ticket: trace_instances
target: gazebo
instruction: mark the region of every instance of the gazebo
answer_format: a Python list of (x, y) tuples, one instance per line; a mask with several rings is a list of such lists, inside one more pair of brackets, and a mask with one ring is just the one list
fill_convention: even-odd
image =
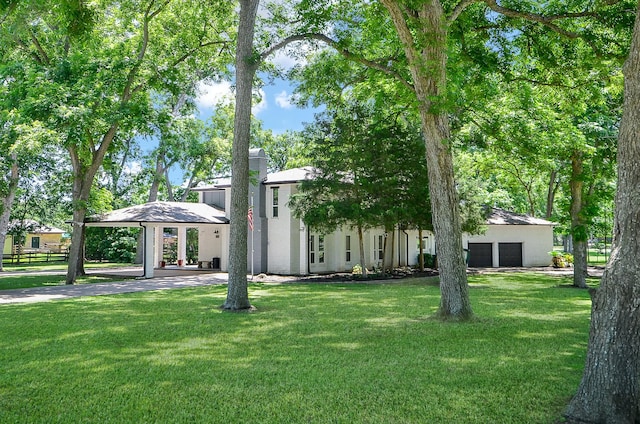
[(186, 228), (196, 227), (201, 234), (204, 229), (214, 227), (213, 231), (220, 246), (220, 253), (225, 252), (221, 247), (227, 236), (229, 220), (223, 210), (201, 203), (171, 202), (151, 202), (115, 210), (104, 214), (89, 216), (85, 221), (86, 227), (142, 227), (144, 236), (143, 253), (144, 278), (153, 278), (154, 266), (162, 260), (163, 246), (163, 228), (170, 227), (178, 229), (177, 247), (178, 263), (186, 264)]

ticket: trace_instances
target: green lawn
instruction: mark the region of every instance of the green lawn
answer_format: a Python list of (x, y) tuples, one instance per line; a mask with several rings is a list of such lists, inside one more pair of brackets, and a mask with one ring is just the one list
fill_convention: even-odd
[[(0, 273), (0, 290), (62, 285), (65, 285), (66, 276), (64, 273), (69, 265), (65, 262), (50, 262), (48, 263), (41, 263), (23, 264), (19, 266), (4, 266), (4, 271), (8, 272), (15, 271), (20, 271), (25, 273), (10, 275)], [(77, 277), (76, 284), (82, 284), (106, 282), (126, 280), (131, 277), (104, 277), (92, 275), (88, 276)], [(97, 263), (85, 264), (85, 269), (97, 269), (114, 268), (124, 266), (131, 266), (131, 264)], [(33, 274), (29, 274), (33, 271), (59, 271), (61, 272), (53, 275)]]
[[(66, 283), (66, 275), (60, 275), (4, 275), (0, 274), (0, 290), (15, 289), (37, 287), (63, 285)], [(90, 276), (84, 276), (76, 278), (76, 284), (84, 284), (121, 281), (129, 279), (132, 277), (105, 277), (92, 275)]]
[(532, 274), (495, 274), (470, 277), (471, 295), (477, 319), (470, 323), (443, 323), (431, 318), (439, 303), (439, 292), (432, 280), (418, 279), (382, 284), (320, 284), (250, 285), (250, 296), (258, 311), (253, 313), (227, 313), (217, 309), (227, 293), (224, 286), (97, 297), (24, 305), (0, 306), (0, 422), (57, 423), (86, 422), (121, 423), (556, 423), (581, 377), (588, 331), (590, 301), (587, 291), (562, 287), (570, 280)]
[[(3, 270), (8, 272), (19, 271), (66, 271), (68, 267), (68, 262), (64, 261), (52, 261), (50, 262), (35, 262), (29, 263), (25, 262), (20, 264), (3, 263)], [(127, 267), (136, 266), (130, 263), (92, 262), (87, 262), (85, 265), (85, 269), (101, 269), (106, 268)]]

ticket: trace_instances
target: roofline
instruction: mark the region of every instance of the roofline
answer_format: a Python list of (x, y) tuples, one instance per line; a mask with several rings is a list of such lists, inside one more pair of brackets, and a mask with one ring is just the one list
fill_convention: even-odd
[(162, 225), (169, 227), (173, 224), (180, 225), (200, 226), (205, 225), (228, 225), (230, 224), (229, 220), (225, 218), (226, 222), (213, 223), (211, 222), (197, 222), (175, 221), (170, 222), (166, 221), (85, 221), (85, 226), (100, 227), (113, 227), (117, 226), (126, 227), (131, 227), (144, 226), (149, 224)]
[(285, 180), (281, 181), (276, 181), (270, 182), (266, 181), (262, 183), (265, 185), (269, 185), (286, 184), (300, 183), (305, 180)]

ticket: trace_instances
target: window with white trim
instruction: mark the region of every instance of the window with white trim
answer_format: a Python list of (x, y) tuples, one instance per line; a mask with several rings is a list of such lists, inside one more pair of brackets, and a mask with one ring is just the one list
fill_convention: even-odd
[(317, 263), (321, 264), (325, 262), (324, 241), (324, 235), (318, 235), (316, 240), (316, 235), (310, 235), (309, 240), (309, 251), (310, 263), (314, 264)]
[(325, 262), (324, 245), (324, 236), (320, 235), (318, 237), (318, 261), (319, 263), (323, 263)]
[(277, 218), (279, 215), (279, 187), (273, 187), (272, 190), (272, 217)]
[(315, 237), (314, 235), (310, 235), (309, 240), (309, 247), (310, 259), (310, 263), (314, 264), (315, 262), (315, 254), (316, 256), (315, 247)]
[(383, 251), (384, 236), (382, 235), (378, 235), (374, 241), (375, 257), (378, 260), (382, 260), (384, 252)]

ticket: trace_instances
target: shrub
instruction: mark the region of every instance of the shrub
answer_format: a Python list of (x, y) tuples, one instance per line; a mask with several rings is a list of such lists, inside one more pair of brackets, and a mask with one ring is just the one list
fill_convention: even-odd
[[(436, 267), (436, 261), (437, 257), (436, 255), (432, 255), (428, 253), (423, 253), (424, 263), (425, 268), (430, 268), (435, 269)], [(419, 259), (420, 257), (418, 254), (417, 259), (418, 257), (418, 262), (419, 264)]]

